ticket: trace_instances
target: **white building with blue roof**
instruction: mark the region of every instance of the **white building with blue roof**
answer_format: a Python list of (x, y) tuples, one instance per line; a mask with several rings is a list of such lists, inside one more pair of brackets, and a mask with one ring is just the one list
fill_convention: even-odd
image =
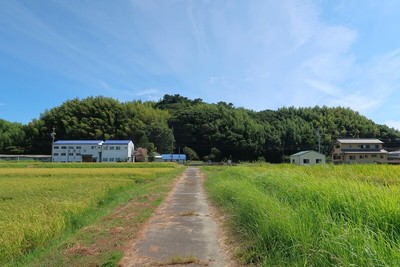
[(134, 145), (132, 141), (130, 140), (107, 140), (102, 143), (102, 154), (101, 161), (104, 162), (134, 162)]
[(134, 162), (134, 146), (132, 140), (109, 140), (105, 141), (99, 140), (60, 140), (53, 143), (52, 152), (52, 161), (55, 162)]

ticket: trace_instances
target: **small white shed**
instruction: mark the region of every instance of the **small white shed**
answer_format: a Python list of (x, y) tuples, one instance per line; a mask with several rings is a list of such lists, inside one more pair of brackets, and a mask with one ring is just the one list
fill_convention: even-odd
[(301, 165), (309, 165), (322, 164), (326, 163), (326, 159), (325, 155), (322, 154), (315, 151), (309, 150), (307, 151), (302, 151), (294, 154), (290, 156), (290, 162), (294, 164)]

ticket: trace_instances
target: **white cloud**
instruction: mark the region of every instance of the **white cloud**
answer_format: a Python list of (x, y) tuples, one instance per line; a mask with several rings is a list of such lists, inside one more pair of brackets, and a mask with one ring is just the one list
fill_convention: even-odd
[(210, 78), (209, 76), (209, 80), (208, 78), (210, 84), (224, 84), (222, 83), (226, 82), (226, 78), (222, 76), (211, 76)]
[(143, 90), (137, 93), (134, 94), (137, 96), (143, 96), (157, 94), (158, 92), (158, 90), (154, 89), (143, 89)]
[(139, 92), (133, 94), (137, 97), (144, 98), (148, 100), (154, 100), (154, 101), (158, 100), (162, 98), (162, 95), (158, 89), (150, 88), (146, 89), (143, 89), (139, 90)]
[(109, 91), (115, 91), (115, 89), (109, 84), (105, 81), (102, 80), (98, 80), (98, 82), (101, 88), (106, 90)]
[(122, 101), (128, 100), (132, 100), (128, 98), (132, 98), (135, 99), (139, 98), (147, 100), (157, 100), (161, 99), (162, 94), (161, 94), (160, 90), (153, 88), (145, 88), (133, 90), (134, 89), (117, 89), (109, 83), (105, 81), (101, 80), (97, 80), (101, 88), (107, 92), (107, 95), (111, 95), (116, 98)]
[(399, 121), (389, 120), (391, 121), (386, 121), (384, 124), (392, 128), (394, 128), (400, 131), (400, 121)]
[(339, 106), (348, 107), (354, 110), (360, 111), (361, 112), (365, 114), (366, 113), (370, 110), (377, 107), (381, 104), (381, 100), (372, 98), (371, 96), (360, 91), (355, 91), (357, 92), (347, 93), (340, 97), (333, 99), (330, 100), (329, 103), (332, 106)]
[[(58, 2), (59, 12), (71, 18), (71, 23), (65, 24), (57, 20), (58, 16), (40, 16), (41, 5), (6, 3), (19, 11), (14, 13), (15, 20), (6, 18), (0, 20), (17, 35), (24, 36), (15, 45), (0, 41), (0, 50), (9, 51), (39, 65), (80, 82), (82, 88), (86, 86), (99, 88), (108, 95), (119, 98), (136, 98), (159, 99), (162, 94), (174, 92), (187, 96), (195, 95), (208, 101), (216, 102), (221, 100), (257, 110), (285, 106), (337, 105), (350, 107), (369, 115), (382, 108), (395, 92), (400, 91), (400, 49), (374, 56), (362, 55), (355, 48), (365, 34), (362, 28), (349, 27), (350, 24), (338, 23), (341, 19), (327, 21), (323, 16), (321, 1), (306, 0), (296, 1), (287, 0), (277, 1), (254, 0), (250, 1), (185, 1), (129, 0), (127, 7), (104, 3), (96, 4), (78, 2), (74, 4)], [(348, 1), (342, 1), (335, 5), (339, 13), (347, 10)], [(23, 49), (25, 41), (30, 45), (30, 49)]]
[(341, 93), (342, 95), (342, 90), (339, 88), (331, 84), (315, 80), (305, 80), (304, 82), (307, 84), (320, 91), (331, 96), (340, 97)]

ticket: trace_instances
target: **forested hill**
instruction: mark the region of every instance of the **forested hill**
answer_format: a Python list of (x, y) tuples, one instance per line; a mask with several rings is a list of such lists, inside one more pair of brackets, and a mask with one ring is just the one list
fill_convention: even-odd
[(330, 153), (334, 140), (339, 137), (378, 138), (385, 142), (387, 149), (400, 148), (400, 132), (386, 126), (377, 124), (351, 109), (339, 107), (334, 108), (324, 107), (301, 108), (287, 107), (276, 110), (266, 110), (258, 112), (242, 108), (236, 108), (231, 103), (220, 102), (216, 104), (205, 103), (200, 99), (191, 99), (178, 95), (165, 95), (162, 100), (155, 102), (143, 102), (139, 101), (123, 102), (102, 96), (69, 100), (57, 107), (44, 111), (39, 118), (26, 125), (0, 120), (0, 153), (18, 153), (49, 154), (51, 149), (51, 131), (54, 126), (56, 130), (56, 139), (133, 139), (136, 147), (146, 147), (150, 153), (154, 152), (167, 153), (185, 151), (190, 158), (209, 159), (217, 161), (224, 159), (243, 160), (253, 160), (264, 159), (270, 162), (281, 162), (286, 156), (301, 150), (318, 149), (318, 128), (321, 144), (321, 151), (326, 154)]

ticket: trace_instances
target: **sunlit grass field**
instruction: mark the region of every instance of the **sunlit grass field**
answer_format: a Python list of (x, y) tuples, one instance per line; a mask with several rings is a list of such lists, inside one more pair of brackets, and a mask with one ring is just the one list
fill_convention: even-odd
[(45, 248), (52, 241), (62, 236), (65, 232), (80, 228), (85, 225), (85, 216), (94, 210), (99, 209), (112, 199), (117, 197), (120, 192), (128, 188), (139, 187), (143, 184), (161, 177), (175, 175), (183, 170), (175, 164), (87, 164), (32, 164), (0, 163), (0, 266), (16, 261), (20, 257), (37, 249)]
[(207, 175), (206, 186), (212, 200), (228, 214), (228, 224), (233, 234), (242, 246), (237, 255), (246, 263), (254, 263), (261, 266), (400, 266), (400, 167), (383, 165), (348, 165), (344, 166), (322, 165), (318, 166), (270, 165), (265, 164), (233, 167), (203, 167)]

